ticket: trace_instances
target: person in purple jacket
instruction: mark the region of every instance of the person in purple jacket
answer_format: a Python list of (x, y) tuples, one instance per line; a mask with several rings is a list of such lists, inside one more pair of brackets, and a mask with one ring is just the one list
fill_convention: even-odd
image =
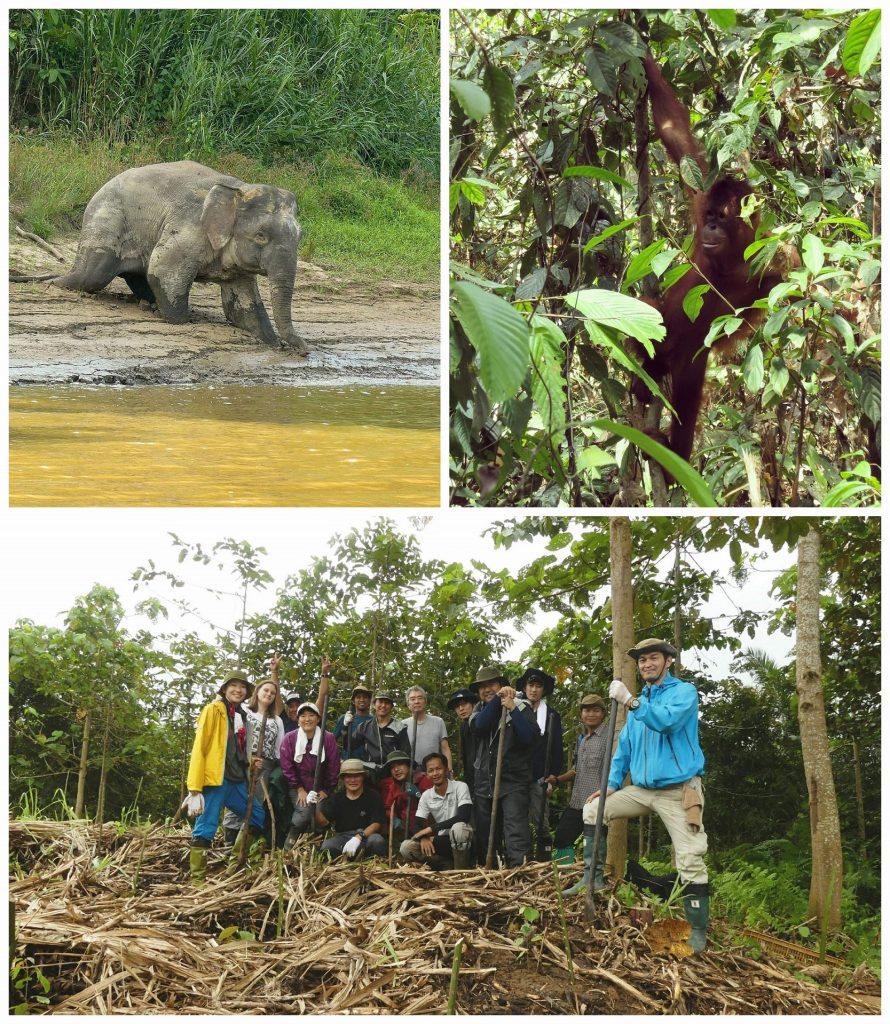
[[(319, 729), (321, 714), (315, 703), (303, 702), (298, 709), (298, 729), (286, 734), (281, 745), (279, 758), (282, 772), (287, 782), (294, 809), (284, 849), (292, 850), (300, 834), (315, 832), (315, 807), (336, 789), (340, 768), (340, 757), (336, 740), (332, 733)], [(314, 787), (319, 748), (321, 752), (320, 790), (316, 791)]]

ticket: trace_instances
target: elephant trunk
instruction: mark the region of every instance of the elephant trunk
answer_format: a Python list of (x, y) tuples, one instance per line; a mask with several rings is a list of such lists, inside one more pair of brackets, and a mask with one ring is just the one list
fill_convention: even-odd
[(295, 331), (292, 319), (292, 305), (296, 267), (294, 260), (284, 271), (280, 268), (270, 269), (268, 276), (270, 287), (273, 314), (282, 347), (293, 347), (300, 355), (309, 352), (306, 344)]

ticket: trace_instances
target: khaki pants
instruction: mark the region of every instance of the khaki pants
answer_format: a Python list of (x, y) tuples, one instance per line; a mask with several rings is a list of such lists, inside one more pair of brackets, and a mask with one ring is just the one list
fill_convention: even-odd
[[(658, 814), (668, 831), (675, 851), (677, 871), (681, 882), (692, 883), (704, 883), (708, 881), (708, 873), (703, 858), (707, 851), (707, 836), (703, 828), (695, 832), (688, 823), (682, 800), (683, 783), (661, 789), (649, 789), (633, 785), (626, 786), (607, 797), (604, 810), (604, 824), (608, 826), (613, 819), (623, 819), (645, 815), (653, 811)], [(599, 800), (584, 804), (583, 819), (586, 825), (595, 825)], [(691, 783), (700, 787), (700, 780), (696, 777)]]
[[(450, 858), (454, 849), (468, 849), (472, 847), (474, 835), (473, 830), (469, 824), (462, 822), (455, 822), (446, 833), (439, 833), (434, 839), (434, 847), (438, 856)], [(428, 859), (422, 852), (419, 840), (410, 839), (401, 843), (399, 851), (402, 857), (407, 861), (417, 863), (423, 863)]]

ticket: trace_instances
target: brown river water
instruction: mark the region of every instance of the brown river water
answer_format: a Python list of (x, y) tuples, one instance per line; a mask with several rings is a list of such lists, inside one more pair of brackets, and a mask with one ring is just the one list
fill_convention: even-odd
[(10, 389), (10, 505), (19, 506), (431, 506), (439, 504), (439, 390), (431, 387), (390, 387), (296, 388), (263, 385), (167, 386), (117, 388), (73, 386), (19, 386)]

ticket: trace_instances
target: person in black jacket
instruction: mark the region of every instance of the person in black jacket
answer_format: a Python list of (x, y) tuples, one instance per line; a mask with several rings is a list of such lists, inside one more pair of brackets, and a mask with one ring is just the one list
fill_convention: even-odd
[(449, 696), (447, 703), (448, 709), (454, 711), (459, 721), (459, 745), (461, 776), (472, 794), (473, 788), (473, 762), (474, 756), (472, 735), (469, 725), (469, 719), (477, 703), (477, 695), (468, 688), (463, 688), (456, 691)]
[(553, 787), (550, 777), (561, 773), (564, 766), (562, 717), (544, 700), (552, 695), (556, 679), (540, 669), (529, 667), (516, 682), (516, 687), (523, 690), (535, 715), (542, 739), (535, 748), (532, 765), (532, 783), (530, 793), (530, 822), (536, 836), (537, 861), (547, 861), (551, 859), (552, 849), (548, 811), (548, 803)]
[[(517, 692), (498, 668), (491, 666), (480, 669), (469, 689), (477, 693), (483, 706), (470, 716), (470, 729), (474, 739), (475, 750), (473, 768), (477, 836), (480, 861), (484, 863), (495, 811), (499, 812), (507, 866), (518, 866), (531, 857), (532, 850), (529, 823), (529, 808), (533, 750), (541, 735), (534, 713), (529, 705)], [(506, 709), (505, 736), (498, 809), (493, 808), (493, 802), (502, 709)]]

